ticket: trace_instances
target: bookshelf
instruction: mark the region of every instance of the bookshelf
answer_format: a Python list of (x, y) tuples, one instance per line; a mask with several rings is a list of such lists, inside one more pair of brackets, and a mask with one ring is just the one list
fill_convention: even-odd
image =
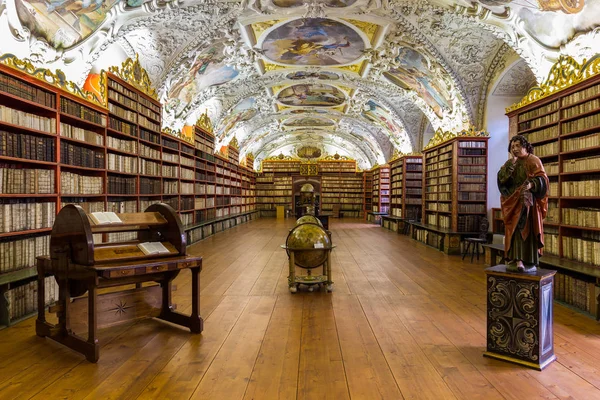
[[(596, 56), (582, 65), (567, 57), (561, 57), (554, 66), (546, 82), (534, 89), (537, 93), (534, 98), (531, 91), (524, 99), (507, 110), (511, 136), (518, 134), (524, 135), (533, 146), (534, 152), (542, 161), (549, 179), (549, 191), (548, 212), (544, 224), (544, 257), (540, 258), (541, 263), (551, 262), (559, 271), (556, 278), (555, 298), (586, 312), (598, 315), (598, 301), (600, 277), (600, 209), (598, 205), (600, 189), (600, 120), (600, 75), (593, 75), (600, 63), (600, 58)], [(559, 81), (556, 76), (562, 77)]]
[(501, 209), (499, 208), (492, 208), (492, 233), (495, 234), (499, 234), (504, 235), (505, 233), (505, 228)]
[[(161, 132), (161, 104), (154, 98), (125, 80), (119, 72), (106, 72), (106, 104), (78, 96), (81, 91), (68, 91), (5, 65), (0, 65), (0, 209), (1, 217), (0, 232), (0, 327), (9, 325), (33, 313), (37, 304), (32, 302), (36, 276), (34, 256), (48, 254), (49, 236), (56, 215), (66, 204), (79, 204), (86, 212), (109, 211), (120, 213), (143, 211), (153, 203), (166, 202), (178, 212), (185, 227), (188, 245), (221, 230), (256, 217), (255, 206), (255, 172), (231, 160), (214, 156), (214, 137), (201, 129), (193, 143)], [(95, 242), (114, 242), (134, 239), (135, 232), (117, 232), (94, 235)], [(48, 280), (48, 303), (55, 299), (54, 282)]]
[(261, 217), (275, 217), (276, 213), (276, 206), (284, 206), (286, 210), (292, 210), (292, 175), (300, 175), (301, 160), (271, 159), (262, 161), (262, 173), (258, 174), (256, 181), (256, 205)]
[(364, 203), (364, 214), (365, 220), (369, 212), (372, 212), (373, 199), (372, 195), (373, 185), (373, 171), (365, 171), (363, 174), (363, 182), (364, 194), (363, 196), (364, 200), (363, 205)]
[(383, 166), (378, 166), (372, 169), (373, 178), (372, 182), (372, 212), (379, 213), (388, 213), (390, 201), (390, 171), (389, 166), (385, 165)]
[(358, 218), (362, 215), (363, 203), (363, 178), (361, 174), (356, 173), (356, 162), (353, 160), (321, 160), (317, 162), (319, 172), (321, 176), (322, 187), (321, 200), (321, 210), (324, 212), (339, 211), (339, 215), (342, 216)]
[(424, 151), (424, 168), (423, 185), (424, 191), (423, 212), (423, 223), (434, 226), (454, 232), (478, 232), (481, 218), (487, 214), (487, 137), (456, 137)]
[(422, 166), (422, 156), (418, 155), (413, 155), (409, 156), (403, 156), (390, 162), (390, 216), (401, 218), (419, 219), (422, 208), (422, 185), (423, 181)]

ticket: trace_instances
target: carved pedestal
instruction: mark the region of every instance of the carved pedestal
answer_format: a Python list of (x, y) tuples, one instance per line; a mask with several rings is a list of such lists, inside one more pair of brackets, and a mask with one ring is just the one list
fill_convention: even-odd
[(531, 273), (521, 273), (506, 271), (506, 265), (498, 265), (486, 269), (487, 281), (487, 350), (485, 356), (516, 363), (541, 370), (556, 359), (553, 344), (553, 281), (556, 271), (540, 269)]

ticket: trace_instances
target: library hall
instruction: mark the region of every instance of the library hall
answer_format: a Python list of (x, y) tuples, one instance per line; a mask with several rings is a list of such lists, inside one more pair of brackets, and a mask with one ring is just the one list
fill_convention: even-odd
[(423, 399), (600, 400), (600, 0), (0, 0), (0, 399), (332, 400)]

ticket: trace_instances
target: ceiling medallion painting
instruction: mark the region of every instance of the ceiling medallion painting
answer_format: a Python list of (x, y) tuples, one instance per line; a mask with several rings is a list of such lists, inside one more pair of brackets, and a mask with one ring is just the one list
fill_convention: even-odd
[(323, 118), (309, 117), (303, 117), (301, 118), (297, 118), (289, 119), (284, 122), (284, 126), (293, 128), (302, 127), (330, 127), (336, 124), (331, 120)]
[(257, 114), (256, 101), (253, 97), (240, 101), (221, 122), (217, 130), (217, 137), (222, 138), (228, 134), (238, 123), (250, 120), (252, 118)]
[(297, 72), (287, 74), (287, 79), (296, 80), (302, 80), (311, 78), (315, 79), (326, 80), (337, 80), (341, 77), (336, 73), (324, 71), (315, 72), (299, 71), (295, 71)]
[(77, 1), (65, 0), (37, 1), (15, 0), (16, 11), (20, 21), (36, 37), (43, 38), (56, 49), (66, 49), (79, 43), (96, 31), (105, 20), (108, 12), (118, 0), (99, 1), (95, 0)]
[(414, 90), (436, 114), (439, 118), (443, 118), (445, 109), (452, 113), (451, 97), (447, 90), (440, 85), (433, 75), (424, 56), (411, 48), (403, 47), (399, 49), (399, 54), (395, 61), (395, 67), (384, 73), (384, 76), (393, 83), (407, 90)]
[(296, 66), (301, 65), (333, 66), (353, 63), (362, 56), (366, 44), (357, 31), (348, 25), (331, 19), (321, 18), (301, 18), (282, 24), (268, 33), (262, 44), (263, 53), (268, 59), (281, 64)]
[(297, 84), (286, 88), (280, 91), (277, 96), (277, 100), (281, 103), (287, 106), (301, 106), (324, 107), (334, 107), (345, 103), (346, 97), (344, 93), (334, 86), (322, 84)]
[[(290, 7), (298, 7), (308, 2), (301, 0), (273, 0), (273, 4), (279, 7), (287, 8)], [(330, 7), (346, 7), (354, 4), (357, 0), (324, 0), (320, 2)]]
[(315, 146), (303, 146), (299, 148), (298, 148), (296, 152), (297, 156), (301, 158), (309, 159), (313, 159), (321, 157), (322, 153), (321, 149)]

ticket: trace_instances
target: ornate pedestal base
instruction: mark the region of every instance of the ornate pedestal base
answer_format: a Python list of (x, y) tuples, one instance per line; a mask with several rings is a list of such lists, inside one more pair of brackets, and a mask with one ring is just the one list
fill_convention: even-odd
[(540, 370), (544, 368), (556, 359), (553, 344), (553, 281), (556, 271), (540, 269), (530, 273), (507, 272), (505, 265), (498, 265), (485, 270), (487, 277), (487, 349), (484, 356), (516, 363)]

